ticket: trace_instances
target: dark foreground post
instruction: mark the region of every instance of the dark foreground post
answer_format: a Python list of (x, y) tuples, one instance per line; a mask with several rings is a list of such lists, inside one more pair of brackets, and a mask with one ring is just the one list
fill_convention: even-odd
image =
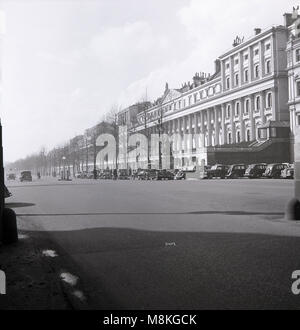
[(0, 123), (0, 243), (8, 244), (17, 242), (18, 238), (17, 230), (16, 215), (14, 211), (5, 207), (4, 202), (4, 175), (3, 158), (2, 135), (2, 131), (1, 120)]
[(295, 126), (294, 141), (294, 189), (295, 193), (294, 194), (294, 198), (288, 203), (286, 213), (286, 219), (289, 220), (299, 221), (300, 219), (300, 126)]

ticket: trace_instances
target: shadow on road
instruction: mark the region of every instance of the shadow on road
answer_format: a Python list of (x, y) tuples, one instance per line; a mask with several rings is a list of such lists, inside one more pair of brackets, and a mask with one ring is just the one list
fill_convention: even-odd
[(285, 214), (282, 212), (264, 212), (256, 211), (258, 212), (236, 211), (196, 211), (192, 212), (102, 212), (80, 213), (44, 213), (16, 214), (19, 216), (27, 216), (34, 217), (34, 216), (38, 217), (47, 216), (47, 217), (52, 216), (86, 216), (109, 215), (213, 215), (217, 214), (224, 215), (232, 215), (236, 216), (241, 215), (247, 216), (248, 215), (260, 215), (273, 216), (284, 217)]
[(82, 279), (91, 303), (91, 308), (105, 309), (274, 309), (299, 308), (299, 297), (293, 295), (291, 291), (292, 280), (291, 275), (295, 270), (300, 269), (300, 238), (257, 234), (174, 232), (159, 232), (142, 230), (113, 228), (95, 228), (74, 231), (40, 232), (27, 232), (31, 237), (45, 235), (49, 237), (54, 245), (50, 247), (56, 250), (64, 268), (68, 259), (77, 267), (71, 270)]
[(16, 208), (27, 207), (34, 206), (37, 204), (31, 203), (17, 202), (15, 203), (6, 203), (5, 206), (9, 208)]

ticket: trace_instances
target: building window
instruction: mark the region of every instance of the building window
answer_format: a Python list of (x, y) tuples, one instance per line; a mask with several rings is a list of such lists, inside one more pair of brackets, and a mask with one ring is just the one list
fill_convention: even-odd
[(300, 62), (300, 49), (297, 49), (296, 52), (296, 62)]
[(235, 59), (235, 65), (238, 65), (239, 64), (239, 60), (237, 59)]
[(230, 118), (231, 112), (231, 108), (229, 104), (227, 107), (226, 117), (227, 119)]
[(248, 114), (249, 113), (250, 103), (249, 99), (247, 99), (245, 103), (245, 111), (244, 109), (245, 114)]
[(266, 63), (266, 74), (269, 74), (271, 71), (271, 64), (270, 60), (267, 60)]
[(256, 101), (256, 111), (259, 111), (260, 109), (260, 96), (257, 96)]
[(230, 65), (229, 63), (226, 63), (226, 69), (229, 69)]
[(239, 116), (240, 114), (240, 103), (238, 103), (240, 102), (236, 103), (236, 109), (235, 107), (236, 112), (235, 110), (235, 116)]
[(254, 52), (254, 53), (256, 57), (259, 53), (259, 50), (257, 48)]
[(238, 130), (237, 135), (237, 143), (240, 143), (241, 141), (240, 133)]
[(178, 102), (179, 108), (180, 110), (181, 108), (181, 101)]
[(266, 51), (270, 50), (271, 46), (269, 42), (268, 45), (267, 43), (265, 47)]
[(266, 106), (268, 107), (266, 108), (271, 108), (272, 106), (272, 93), (268, 93), (267, 96), (266, 100), (267, 102)]
[(258, 78), (259, 76), (259, 65), (255, 65), (254, 71), (255, 73), (255, 78)]
[(239, 74), (235, 74), (235, 86), (238, 86), (239, 84)]
[(229, 89), (230, 87), (230, 79), (228, 76), (226, 79), (226, 88)]
[(296, 85), (297, 89), (297, 95), (299, 98), (300, 94), (300, 81), (297, 81)]
[(248, 55), (247, 53), (244, 57), (244, 60), (247, 61), (248, 59)]
[(194, 103), (198, 102), (197, 101), (197, 94), (194, 94)]
[(248, 128), (246, 135), (247, 142), (250, 142), (251, 138), (250, 135), (250, 131)]
[(247, 68), (244, 72), (244, 82), (248, 82), (249, 78), (249, 72)]
[(232, 136), (230, 132), (228, 135), (228, 144), (231, 144), (232, 142)]
[(300, 126), (300, 115), (298, 115), (297, 118), (297, 125)]

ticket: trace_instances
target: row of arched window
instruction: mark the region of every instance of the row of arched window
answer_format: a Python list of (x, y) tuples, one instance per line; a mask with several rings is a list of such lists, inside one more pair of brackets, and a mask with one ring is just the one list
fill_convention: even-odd
[[(272, 107), (272, 92), (268, 92), (270, 93), (267, 93), (265, 101), (266, 102), (265, 105), (266, 109), (268, 109)], [(259, 95), (255, 97), (255, 105), (254, 109), (256, 112), (261, 110), (261, 96)], [(244, 105), (244, 114), (249, 114), (250, 110), (250, 99), (246, 99)], [(240, 102), (236, 102), (235, 107), (235, 114), (234, 114), (237, 118), (240, 114), (241, 108)], [(226, 109), (226, 117), (229, 118), (230, 118), (231, 114), (231, 105), (229, 104)]]

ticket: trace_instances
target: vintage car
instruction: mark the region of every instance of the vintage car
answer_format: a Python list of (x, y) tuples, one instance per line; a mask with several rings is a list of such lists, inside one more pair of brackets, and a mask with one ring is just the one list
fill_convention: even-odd
[(170, 172), (172, 171), (167, 170), (163, 169), (165, 170), (158, 170), (156, 174), (156, 180), (174, 180), (174, 173)]
[(9, 173), (7, 176), (7, 180), (15, 180), (16, 178), (16, 174), (14, 173)]
[(263, 175), (263, 177), (269, 178), (278, 179), (281, 177), (281, 173), (287, 166), (287, 164), (277, 163), (273, 164), (269, 164), (266, 169)]
[(289, 164), (286, 168), (281, 171), (281, 178), (290, 179), (294, 179), (294, 164)]
[(225, 179), (226, 175), (228, 171), (228, 166), (226, 165), (217, 164), (208, 169), (207, 170), (207, 178), (209, 179), (218, 178)]
[(32, 176), (31, 171), (22, 171), (19, 179), (20, 179), (21, 182), (26, 181), (27, 181), (31, 182), (32, 180)]
[(157, 178), (157, 176), (158, 170), (154, 169), (143, 169), (145, 170), (140, 170), (137, 175), (138, 179), (141, 180), (156, 180)]
[(257, 178), (261, 178), (267, 167), (267, 164), (263, 163), (259, 163), (261, 164), (253, 164), (248, 166), (247, 168), (244, 176), (249, 178), (252, 179)]
[(118, 172), (118, 179), (121, 180), (129, 180), (129, 176), (128, 171), (127, 169), (119, 169)]
[(186, 178), (186, 172), (182, 170), (179, 170), (175, 175), (174, 179), (177, 180), (185, 180)]
[(226, 175), (226, 178), (231, 179), (235, 179), (239, 178), (244, 177), (244, 175), (246, 170), (246, 166), (243, 164), (235, 164), (230, 166)]
[(102, 170), (104, 171), (100, 174), (99, 178), (101, 179), (108, 180), (113, 178), (112, 171), (110, 170)]

